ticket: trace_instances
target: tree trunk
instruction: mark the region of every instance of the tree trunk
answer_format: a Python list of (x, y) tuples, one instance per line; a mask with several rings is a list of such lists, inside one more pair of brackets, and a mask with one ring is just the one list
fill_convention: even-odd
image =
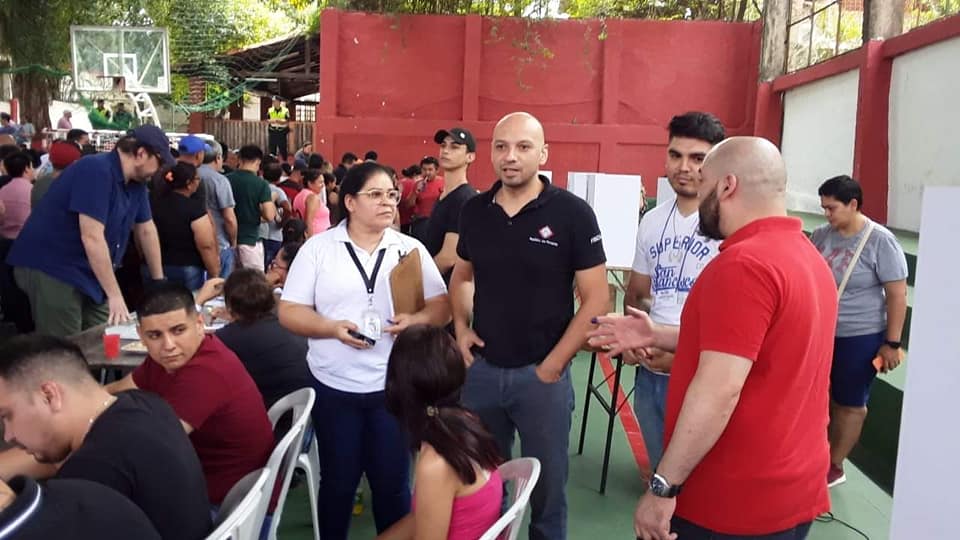
[(34, 71), (13, 75), (13, 95), (18, 98), (20, 106), (20, 117), (22, 122), (25, 117), (32, 122), (38, 132), (44, 128), (52, 127), (50, 121), (48, 108), (57, 91), (59, 84), (59, 79)]
[(739, 0), (736, 16), (736, 21), (741, 22), (744, 20), (747, 7), (747, 0)]

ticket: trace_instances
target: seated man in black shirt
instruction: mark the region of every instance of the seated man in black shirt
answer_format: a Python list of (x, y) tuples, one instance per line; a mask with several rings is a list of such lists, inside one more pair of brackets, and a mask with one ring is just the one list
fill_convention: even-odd
[(113, 490), (94, 482), (76, 479), (52, 479), (41, 486), (29, 477), (17, 476), (7, 484), (0, 480), (0, 540), (86, 540), (90, 539), (107, 540), (157, 540), (161, 538), (141, 509)]
[(463, 128), (453, 128), (449, 130), (440, 130), (435, 135), (434, 141), (440, 145), (439, 154), (440, 167), (443, 171), (444, 185), (443, 190), (433, 209), (427, 224), (423, 242), (444, 278), (445, 282), (449, 283), (456, 257), (456, 249), (459, 238), (459, 221), (461, 210), (464, 204), (478, 193), (476, 189), (468, 183), (467, 170), (476, 157), (476, 143), (471, 133)]
[(112, 396), (95, 381), (79, 348), (64, 339), (35, 335), (12, 338), (0, 350), (0, 417), (4, 421), (4, 438), (18, 447), (0, 453), (0, 478), (7, 479), (17, 474), (28, 474), (36, 478), (77, 478), (94, 481), (114, 489), (140, 507), (164, 539), (190, 540), (203, 538), (210, 532), (211, 524), (205, 479), (198, 457), (177, 416), (167, 403), (155, 395), (135, 390)]

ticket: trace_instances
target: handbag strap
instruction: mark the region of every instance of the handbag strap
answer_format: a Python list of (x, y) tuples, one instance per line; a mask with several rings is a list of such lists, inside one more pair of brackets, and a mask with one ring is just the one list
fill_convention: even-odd
[(865, 231), (850, 261), (847, 266), (844, 274), (838, 289), (838, 302), (845, 289), (854, 268), (857, 263), (874, 227), (874, 222), (868, 220)]

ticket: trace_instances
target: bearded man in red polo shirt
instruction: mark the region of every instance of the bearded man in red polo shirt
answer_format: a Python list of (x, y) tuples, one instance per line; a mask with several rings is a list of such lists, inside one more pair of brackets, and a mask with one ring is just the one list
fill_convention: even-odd
[(706, 266), (687, 299), (679, 328), (654, 324), (645, 313), (634, 310), (626, 317), (599, 317), (600, 327), (591, 333), (591, 345), (609, 346), (613, 355), (628, 349), (653, 346), (676, 352), (667, 398), (664, 455), (638, 505), (634, 520), (637, 537), (644, 540), (727, 538), (792, 540), (806, 538), (813, 518), (829, 509), (829, 498), (824, 478), (830, 461), (827, 438), (829, 376), (838, 298), (831, 272), (802, 232), (800, 220), (787, 217), (785, 202), (786, 175), (782, 157), (772, 142), (752, 137), (734, 137), (715, 146), (702, 164), (700, 219), (704, 235), (724, 240), (718, 256)]

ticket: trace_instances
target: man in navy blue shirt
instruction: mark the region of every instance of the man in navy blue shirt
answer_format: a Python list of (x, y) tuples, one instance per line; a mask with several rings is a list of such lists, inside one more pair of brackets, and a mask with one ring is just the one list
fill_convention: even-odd
[(153, 279), (163, 279), (159, 240), (151, 214), (146, 184), (160, 168), (174, 164), (165, 132), (154, 126), (144, 125), (119, 140), (114, 151), (85, 157), (65, 170), (32, 212), (8, 255), (7, 262), (15, 268), (16, 282), (29, 298), (37, 332), (58, 336), (69, 336), (107, 321), (112, 324), (128, 320), (129, 314), (114, 272), (123, 258), (132, 228)]

